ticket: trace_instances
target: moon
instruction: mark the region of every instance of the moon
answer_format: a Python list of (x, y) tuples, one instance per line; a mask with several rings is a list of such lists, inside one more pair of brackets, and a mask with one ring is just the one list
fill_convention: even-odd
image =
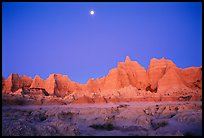
[(92, 9), (90, 12), (91, 15), (94, 15), (95, 13)]

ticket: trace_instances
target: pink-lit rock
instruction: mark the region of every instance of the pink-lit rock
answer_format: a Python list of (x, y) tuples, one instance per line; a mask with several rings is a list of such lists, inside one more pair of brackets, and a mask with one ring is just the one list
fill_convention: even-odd
[[(190, 101), (202, 100), (202, 66), (198, 67), (191, 67), (183, 69), (177, 67), (171, 60), (163, 59), (165, 58), (159, 59), (155, 58), (151, 59), (147, 72), (140, 64), (135, 61), (131, 61), (131, 59), (127, 56), (124, 62), (119, 62), (117, 68), (111, 69), (107, 75), (101, 78), (96, 79), (92, 78), (88, 80), (86, 84), (80, 84), (76, 82), (70, 80), (67, 75), (56, 74), (52, 74), (45, 80), (41, 79), (37, 74), (33, 79), (24, 75), (20, 77), (16, 74), (11, 74), (6, 81), (2, 75), (2, 92), (11, 93), (17, 93), (22, 90), (24, 95), (25, 94), (33, 93), (45, 96), (47, 95), (61, 97), (61, 98), (66, 97), (68, 102), (79, 103), (91, 103), (91, 101), (95, 103), (107, 103), (111, 102), (134, 101), (181, 101), (192, 100)], [(42, 94), (47, 93), (49, 94)]]
[(19, 74), (10, 74), (10, 75), (7, 80), (4, 81), (4, 85), (3, 90), (5, 92), (13, 92), (17, 91), (20, 87), (20, 79), (18, 75)]
[(43, 88), (44, 90), (45, 86), (45, 81), (41, 78), (39, 77), (41, 76), (36, 75), (33, 80), (32, 84), (31, 84), (30, 88)]

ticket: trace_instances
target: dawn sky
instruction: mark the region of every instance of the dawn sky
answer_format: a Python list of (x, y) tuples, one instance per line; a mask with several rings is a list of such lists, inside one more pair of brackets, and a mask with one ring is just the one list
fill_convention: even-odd
[[(147, 69), (151, 58), (160, 58), (164, 57), (173, 61), (178, 67), (183, 68), (202, 65), (202, 2), (165, 2), (161, 3), (135, 2), (131, 3), (119, 2), (99, 2), (95, 3), (91, 2), (68, 2), (64, 3), (50, 2), (2, 2), (2, 75), (6, 78), (12, 73), (18, 73), (20, 76), (24, 74), (33, 78), (37, 73), (41, 78), (46, 79), (51, 73), (59, 73), (64, 75), (68, 75), (71, 80), (80, 83), (86, 83), (91, 77), (96, 78), (106, 76), (110, 69), (117, 67), (117, 63), (124, 61), (126, 56), (137, 62)], [(91, 10), (95, 11), (93, 15), (89, 14)]]

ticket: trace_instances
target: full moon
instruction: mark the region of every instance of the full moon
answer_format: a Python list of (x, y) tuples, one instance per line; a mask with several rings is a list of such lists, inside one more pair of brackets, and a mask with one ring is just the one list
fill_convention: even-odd
[(94, 11), (92, 9), (90, 12), (91, 15), (94, 15)]

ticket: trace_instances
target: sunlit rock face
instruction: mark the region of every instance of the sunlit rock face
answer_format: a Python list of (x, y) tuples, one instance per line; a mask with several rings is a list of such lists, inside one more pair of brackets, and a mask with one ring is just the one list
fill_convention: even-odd
[(37, 75), (33, 79), (30, 77), (24, 75), (20, 77), (16, 74), (11, 74), (7, 80), (2, 76), (2, 93), (15, 93), (21, 91), (25, 94), (30, 92), (34, 93), (38, 91), (42, 91), (50, 96), (65, 97), (68, 99), (74, 99), (70, 96), (77, 97), (78, 103), (80, 103), (79, 98), (86, 102), (91, 101), (89, 99), (94, 102), (101, 102), (103, 103), (115, 101), (135, 101), (147, 101), (184, 100), (202, 100), (202, 66), (198, 67), (191, 67), (183, 69), (178, 67), (170, 60), (164, 58), (158, 59), (155, 58), (151, 59), (150, 64), (147, 71), (137, 62), (132, 60), (127, 56), (124, 62), (119, 62), (117, 68), (111, 69), (107, 75), (101, 78), (94, 79), (94, 78), (89, 79), (86, 84), (80, 84), (76, 82), (70, 80), (67, 75), (57, 74), (51, 74), (45, 81)]
[(5, 92), (14, 92), (21, 88), (24, 89), (28, 89), (31, 85), (33, 80), (32, 79), (32, 78), (25, 75), (22, 75), (20, 78), (18, 74), (10, 74), (10, 75), (6, 81), (4, 77), (2, 77), (2, 91)]
[(168, 67), (167, 66), (166, 71), (164, 75), (158, 82), (158, 92), (163, 92), (171, 88), (187, 88), (181, 78), (178, 73), (178, 69), (175, 67)]
[(48, 93), (52, 95), (58, 95), (56, 96), (64, 95), (62, 94), (68, 92), (68, 88), (70, 80), (69, 80), (67, 76), (63, 76), (60, 74), (51, 74), (45, 81), (45, 88)]
[(36, 75), (33, 80), (32, 84), (31, 84), (30, 88), (45, 88), (45, 81), (41, 78), (39, 77), (41, 76)]
[(131, 61), (129, 57), (127, 55), (125, 62), (119, 62), (118, 65), (119, 74), (121, 83), (121, 87), (127, 86), (131, 85), (137, 88), (138, 89), (145, 89), (149, 82), (147, 73), (144, 67), (142, 67), (139, 63), (135, 61)]
[(46, 90), (50, 95), (54, 95), (55, 89), (56, 89), (55, 78), (54, 76), (56, 75), (52, 74), (43, 82), (45, 82), (45, 86), (44, 87)]
[(69, 79), (68, 75), (56, 74), (51, 74), (44, 80), (37, 75), (33, 78), (24, 75), (12, 74), (6, 80), (2, 75), (2, 107), (3, 111), (2, 118), (3, 123), (2, 135), (9, 136), (15, 135), (19, 136), (34, 135), (40, 136), (49, 135), (63, 136), (76, 135), (80, 135), (84, 136), (91, 135), (103, 135), (146, 136), (202, 136), (202, 66), (198, 67), (191, 67), (183, 69), (178, 67), (170, 60), (164, 59), (151, 59), (147, 72), (141, 65), (135, 61), (131, 61), (129, 57), (126, 57), (125, 62), (119, 62), (117, 67), (110, 70), (106, 76), (96, 79), (92, 78), (88, 80), (86, 84), (80, 84)]
[(10, 74), (10, 75), (7, 80), (3, 81), (4, 85), (4, 87), (2, 87), (2, 91), (5, 92), (14, 92), (20, 88), (20, 79), (18, 75), (19, 74)]
[(33, 80), (32, 79), (32, 78), (25, 75), (22, 75), (20, 78), (20, 87), (24, 90), (28, 90), (31, 85)]
[(191, 67), (183, 69), (180, 70), (180, 75), (186, 86), (187, 86), (193, 89), (195, 88), (202, 89), (202, 66), (198, 67)]
[(154, 89), (158, 88), (158, 81), (164, 76), (167, 71), (167, 68), (175, 68), (176, 66), (171, 60), (167, 60), (163, 58), (159, 60), (160, 59), (153, 58), (152, 60), (151, 58), (150, 64), (147, 71), (148, 73), (149, 81), (152, 89)]
[(71, 80), (67, 77), (69, 76), (64, 75), (66, 76), (60, 75), (62, 74), (59, 74), (55, 75), (55, 84), (56, 88), (54, 89), (55, 95), (62, 96), (67, 95), (65, 94), (69, 92), (69, 86), (71, 82)]
[(80, 89), (78, 84), (74, 82), (73, 82), (69, 79), (67, 75), (57, 74), (52, 74), (45, 80), (42, 79), (38, 76), (37, 75), (34, 79), (32, 84), (30, 88), (42, 88), (46, 90), (50, 95), (63, 96), (64, 96), (70, 92), (72, 92), (76, 90)]
[(156, 89), (156, 92), (163, 96), (167, 96), (166, 99), (172, 100), (170, 99), (178, 100), (178, 97), (184, 96), (190, 96), (192, 100), (195, 99), (201, 99), (202, 95), (201, 93), (202, 87), (202, 67), (197, 67), (199, 68), (193, 67), (182, 69), (177, 67), (171, 60), (167, 60), (163, 58), (159, 60), (154, 58), (150, 61), (150, 64), (148, 68), (148, 75), (151, 89), (153, 90)]
[(138, 89), (145, 89), (149, 82), (146, 70), (139, 64), (135, 61), (131, 61), (129, 57), (127, 55), (125, 62), (119, 62), (117, 68), (114, 68), (109, 71), (108, 75), (102, 78), (98, 79), (94, 82), (93, 80), (92, 82), (92, 86), (94, 86), (98, 91), (98, 89), (103, 90), (110, 90), (123, 88), (127, 86), (131, 85), (137, 88)]

